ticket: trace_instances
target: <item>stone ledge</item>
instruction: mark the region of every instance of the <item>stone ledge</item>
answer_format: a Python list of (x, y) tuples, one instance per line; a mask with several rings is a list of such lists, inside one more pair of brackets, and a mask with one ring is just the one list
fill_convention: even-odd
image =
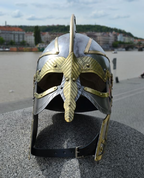
[[(63, 178), (68, 177), (85, 178), (83, 177), (92, 178), (92, 177), (99, 178), (128, 178), (143, 177), (144, 167), (143, 161), (144, 159), (144, 135), (136, 130), (115, 121), (110, 121), (108, 136), (108, 140), (103, 158), (97, 165), (92, 156), (80, 159), (72, 158), (67, 159), (59, 158), (43, 158), (32, 156), (30, 160), (28, 158), (28, 149), (30, 142), (30, 138), (32, 114), (32, 108), (28, 108), (22, 110), (6, 113), (0, 115), (0, 143), (1, 141), (0, 151), (1, 155), (0, 160), (0, 177), (39, 177), (59, 177)], [(39, 144), (49, 147), (61, 148), (64, 147), (70, 147), (82, 145), (86, 145), (96, 134), (100, 127), (101, 119), (83, 115), (75, 115), (75, 120), (71, 123), (66, 123), (63, 118), (63, 114), (49, 111), (46, 111), (40, 114), (39, 125), (39, 135), (38, 140)]]

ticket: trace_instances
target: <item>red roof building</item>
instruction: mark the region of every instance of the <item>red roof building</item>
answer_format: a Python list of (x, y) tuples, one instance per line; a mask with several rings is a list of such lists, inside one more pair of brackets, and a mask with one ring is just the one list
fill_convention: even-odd
[(22, 29), (18, 27), (4, 26), (0, 26), (0, 30), (3, 31), (16, 31), (23, 32), (23, 30)]
[(2, 37), (4, 39), (5, 43), (6, 44), (7, 44), (11, 41), (13, 41), (17, 44), (18, 44), (22, 41), (24, 41), (25, 37), (25, 33), (22, 29), (18, 27), (6, 26), (0, 26), (0, 37)]

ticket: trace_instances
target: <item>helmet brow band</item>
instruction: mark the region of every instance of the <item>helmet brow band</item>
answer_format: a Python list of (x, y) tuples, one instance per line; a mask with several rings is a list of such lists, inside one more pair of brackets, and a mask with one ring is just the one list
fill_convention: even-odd
[(50, 55), (54, 55), (59, 54), (58, 40), (58, 37), (56, 37), (55, 40), (55, 50), (54, 51), (50, 51), (46, 52), (40, 56), (38, 60), (44, 56)]
[(109, 95), (109, 93), (103, 93), (96, 90), (92, 89), (88, 87), (84, 87), (84, 90), (88, 92), (98, 96), (101, 97), (108, 97)]

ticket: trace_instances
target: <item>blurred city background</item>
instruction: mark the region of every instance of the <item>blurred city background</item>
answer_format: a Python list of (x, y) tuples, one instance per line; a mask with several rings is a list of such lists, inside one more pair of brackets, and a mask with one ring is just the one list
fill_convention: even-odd
[[(69, 25), (65, 26), (65, 25), (40, 26), (11, 26), (7, 25), (7, 22), (5, 22), (5, 26), (0, 26), (0, 51), (43, 51), (46, 46), (54, 39), (64, 34), (69, 32)], [(77, 25), (77, 30), (78, 32), (88, 36), (93, 39), (105, 50), (112, 50), (116, 49), (122, 51), (134, 50), (143, 51), (144, 47), (144, 39), (133, 36), (130, 32), (126, 32), (126, 31), (114, 28), (98, 25)]]

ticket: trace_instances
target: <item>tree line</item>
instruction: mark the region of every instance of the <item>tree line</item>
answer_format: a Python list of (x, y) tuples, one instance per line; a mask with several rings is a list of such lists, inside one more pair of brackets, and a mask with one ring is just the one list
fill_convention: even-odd
[[(134, 37), (132, 33), (128, 32), (125, 31), (125, 30), (114, 28), (109, 27), (100, 25), (77, 25), (77, 31), (78, 33), (85, 32), (112, 32), (114, 31), (118, 33), (122, 33), (122, 34), (132, 37), (137, 38), (139, 37)], [(69, 33), (69, 25), (65, 26), (66, 25), (54, 25), (50, 26), (39, 26), (40, 31), (43, 32), (49, 32), (53, 33), (56, 32), (65, 33)], [(20, 25), (22, 26), (18, 26), (26, 32), (32, 31), (33, 33), (35, 26), (24, 26)]]

